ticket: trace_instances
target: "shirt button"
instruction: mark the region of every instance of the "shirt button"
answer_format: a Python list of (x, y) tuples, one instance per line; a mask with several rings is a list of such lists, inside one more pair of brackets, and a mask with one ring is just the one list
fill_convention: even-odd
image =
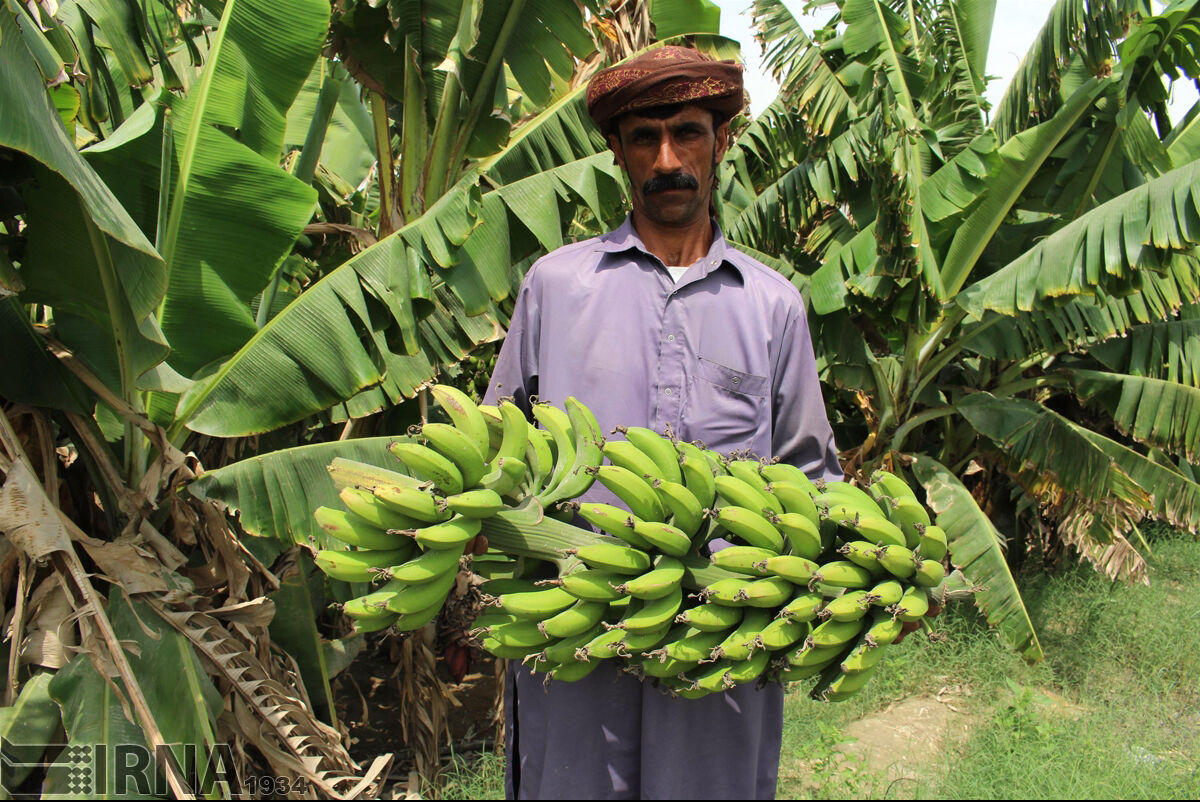
[(741, 382), (739, 377), (734, 377), (732, 380), (733, 384), (737, 384)]
[(668, 387), (664, 390), (664, 394), (668, 396), (672, 395), (672, 389)]
[(676, 337), (672, 334), (667, 336), (667, 341), (670, 342), (674, 342), (675, 338)]

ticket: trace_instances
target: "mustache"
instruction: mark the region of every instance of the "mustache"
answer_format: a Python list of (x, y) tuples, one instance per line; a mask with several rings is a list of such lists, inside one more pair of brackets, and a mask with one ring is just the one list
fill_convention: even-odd
[(689, 174), (679, 172), (664, 175), (654, 176), (643, 183), (643, 194), (647, 195), (662, 191), (675, 190), (699, 190), (699, 185), (697, 179)]

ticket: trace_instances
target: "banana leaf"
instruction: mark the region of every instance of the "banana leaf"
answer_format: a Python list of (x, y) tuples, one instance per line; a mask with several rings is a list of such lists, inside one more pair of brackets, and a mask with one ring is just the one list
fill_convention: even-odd
[(913, 466), (914, 473), (925, 488), (929, 505), (936, 514), (936, 523), (946, 531), (952, 564), (961, 570), (966, 578), (982, 588), (975, 596), (975, 601), (1006, 645), (1019, 653), (1030, 663), (1040, 662), (1044, 657), (1040, 644), (1014, 579), (1008, 567), (1002, 547), (1003, 537), (979, 507), (970, 493), (946, 466), (924, 455), (916, 457)]
[(3, 788), (10, 790), (18, 789), (41, 758), (60, 724), (60, 710), (49, 694), (49, 684), (54, 675), (50, 672), (39, 672), (25, 682), (12, 706), (0, 708), (0, 740), (4, 749), (2, 757), (4, 767)]
[(1139, 442), (1158, 447), (1194, 462), (1200, 457), (1200, 389), (1171, 380), (1080, 369), (1068, 372), (1072, 383), (1080, 397), (1086, 401), (1096, 401), (1110, 412), (1118, 429)]
[(237, 515), (241, 529), (250, 535), (276, 538), (287, 543), (312, 544), (318, 548), (335, 547), (339, 542), (330, 538), (314, 521), (313, 512), (318, 506), (343, 507), (327, 469), (333, 458), (338, 457), (396, 470), (402, 470), (398, 461), (387, 452), (386, 445), (401, 437), (374, 437), (294, 447), (243, 460), (223, 468), (206, 472), (187, 485), (188, 492), (199, 499), (216, 502), (230, 513)]
[(230, 787), (214, 774), (207, 760), (217, 745), (216, 722), (223, 709), (223, 698), (202, 666), (189, 641), (157, 615), (153, 608), (143, 603), (127, 599), (119, 588), (113, 588), (108, 601), (109, 613), (117, 636), (125, 644), (130, 667), (151, 712), (183, 775), (194, 779), (197, 793), (214, 798), (229, 798)]
[(1075, 295), (1092, 295), (1104, 297), (1132, 292), (1139, 288), (1138, 272), (1147, 269), (1164, 271), (1170, 254), (1191, 251), (1200, 241), (1200, 163), (1192, 163), (1162, 175), (1095, 208), (1044, 239), (1000, 269), (963, 290), (956, 300), (972, 317), (980, 318), (986, 309), (1011, 316), (1037, 308), (1048, 309)]

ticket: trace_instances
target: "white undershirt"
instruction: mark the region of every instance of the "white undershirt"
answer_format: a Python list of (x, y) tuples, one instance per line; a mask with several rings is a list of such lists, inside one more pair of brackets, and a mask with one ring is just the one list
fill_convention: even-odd
[(675, 283), (678, 284), (691, 266), (665, 266), (667, 270), (671, 275)]

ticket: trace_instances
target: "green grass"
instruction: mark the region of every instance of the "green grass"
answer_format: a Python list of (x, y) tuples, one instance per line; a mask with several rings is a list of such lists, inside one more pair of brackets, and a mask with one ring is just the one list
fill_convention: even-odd
[[(1183, 538), (1153, 540), (1152, 586), (1113, 584), (1085, 565), (1058, 575), (1032, 574), (1020, 578), (1024, 598), (1042, 642), (1046, 660), (1032, 667), (1005, 649), (972, 605), (956, 604), (936, 620), (945, 640), (933, 642), (918, 633), (896, 648), (862, 692), (846, 702), (825, 705), (805, 698), (806, 684), (792, 687), (786, 703), (778, 798), (1200, 798), (1200, 542)], [(845, 754), (846, 730), (857, 720), (887, 720), (886, 710), (905, 699), (930, 698), (947, 688), (969, 726), (965, 737), (948, 738), (943, 747), (909, 766), (914, 775), (898, 779), (863, 758)], [(442, 798), (490, 799), (503, 797), (503, 759), (490, 754), (456, 763), (445, 772), (436, 795)]]

